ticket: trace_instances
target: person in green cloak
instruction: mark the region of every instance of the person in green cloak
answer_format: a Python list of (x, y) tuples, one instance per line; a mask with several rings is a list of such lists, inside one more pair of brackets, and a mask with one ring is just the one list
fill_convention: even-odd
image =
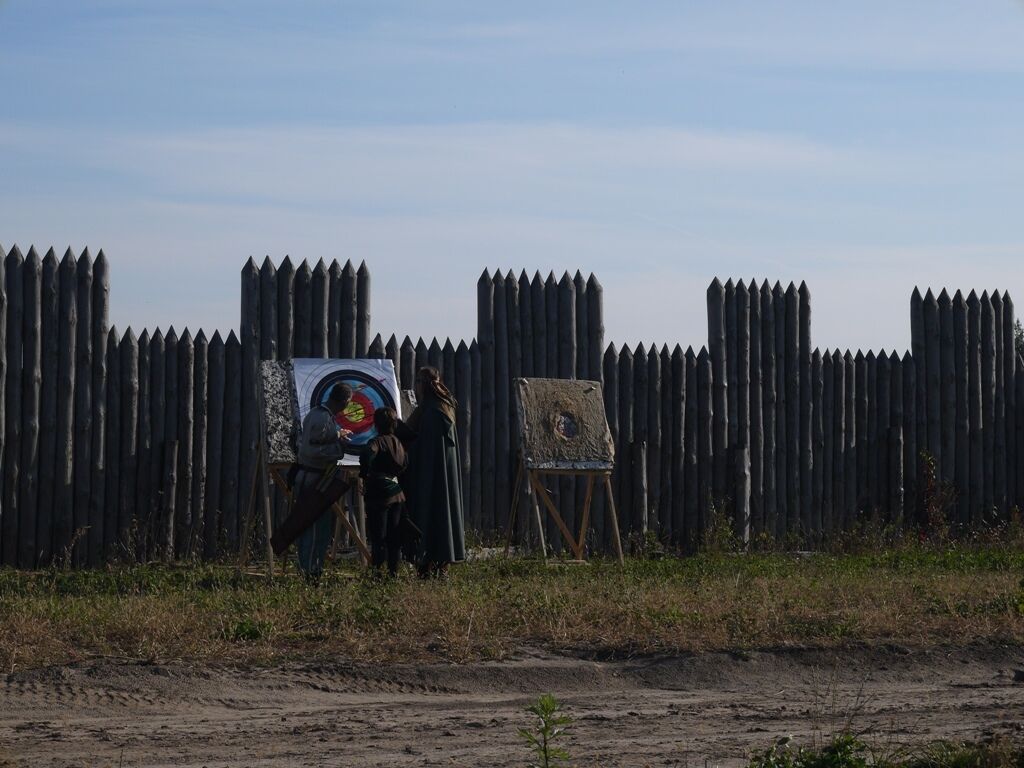
[(442, 381), (438, 369), (425, 366), (418, 371), (415, 383), (418, 405), (405, 424), (415, 433), (410, 452), (410, 466), (402, 481), (409, 491), (407, 502), (411, 519), (422, 533), (417, 553), (420, 577), (444, 577), (449, 564), (465, 560), (464, 524), (459, 449), (456, 427), (456, 400)]

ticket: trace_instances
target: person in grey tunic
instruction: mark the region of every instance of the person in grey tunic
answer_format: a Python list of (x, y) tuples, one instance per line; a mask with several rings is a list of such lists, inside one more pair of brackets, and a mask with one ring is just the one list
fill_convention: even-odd
[(294, 503), (292, 512), (273, 535), (272, 545), (276, 554), (283, 554), (291, 543), (298, 538), (298, 566), (308, 578), (315, 579), (320, 575), (333, 531), (333, 516), (329, 511), (333, 505), (348, 489), (349, 485), (337, 469), (338, 463), (346, 453), (354, 450), (348, 441), (352, 434), (338, 426), (336, 416), (346, 408), (352, 396), (351, 388), (345, 384), (336, 384), (331, 390), (326, 402), (311, 409), (304, 419), (297, 446), (297, 467), (292, 488)]

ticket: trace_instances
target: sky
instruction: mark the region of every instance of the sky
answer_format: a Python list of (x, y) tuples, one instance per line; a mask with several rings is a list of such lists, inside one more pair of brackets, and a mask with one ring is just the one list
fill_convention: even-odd
[(807, 282), (812, 294), (814, 344), (823, 348), (905, 349), (909, 342), (909, 296), (914, 287), (1004, 290), (1024, 298), (1024, 3), (1019, 0), (804, 0), (675, 0), (671, 2), (266, 2), (262, 0), (0, 0), (0, 245), (105, 250), (112, 267), (111, 320), (120, 327), (238, 328), (239, 270), (249, 257), (366, 261), (372, 271), (374, 332), (470, 339), (475, 332), (475, 283), (483, 269), (595, 272), (604, 288), (607, 341), (706, 344), (705, 289), (713, 277)]

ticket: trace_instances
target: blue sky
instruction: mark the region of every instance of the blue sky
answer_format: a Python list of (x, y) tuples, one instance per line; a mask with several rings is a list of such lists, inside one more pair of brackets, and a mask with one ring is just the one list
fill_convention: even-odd
[(1024, 215), (1024, 3), (1019, 0), (810, 2), (717, 0), (659, 3), (304, 2), (0, 0), (0, 244), (105, 249), (112, 263), (112, 318), (119, 326), (236, 327), (239, 268), (249, 256), (367, 260), (374, 275), (375, 331), (462, 338), (475, 333), (475, 282), (483, 267), (596, 271), (604, 286), (608, 340), (704, 344), (706, 337), (704, 290), (713, 276), (808, 281), (814, 300), (814, 343), (823, 347), (905, 348), (909, 340), (908, 301), (913, 285), (1004, 289), (1024, 298)]

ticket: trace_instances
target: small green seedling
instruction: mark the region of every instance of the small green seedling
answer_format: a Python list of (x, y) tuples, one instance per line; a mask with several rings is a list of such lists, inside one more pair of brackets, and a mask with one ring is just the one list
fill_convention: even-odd
[(572, 721), (571, 717), (561, 713), (559, 702), (550, 694), (545, 694), (534, 704), (527, 708), (527, 712), (537, 717), (537, 721), (533, 727), (520, 729), (519, 733), (525, 740), (538, 761), (530, 763), (530, 768), (554, 768), (566, 764), (570, 758), (568, 753), (562, 746), (557, 746), (553, 743), (562, 736)]

